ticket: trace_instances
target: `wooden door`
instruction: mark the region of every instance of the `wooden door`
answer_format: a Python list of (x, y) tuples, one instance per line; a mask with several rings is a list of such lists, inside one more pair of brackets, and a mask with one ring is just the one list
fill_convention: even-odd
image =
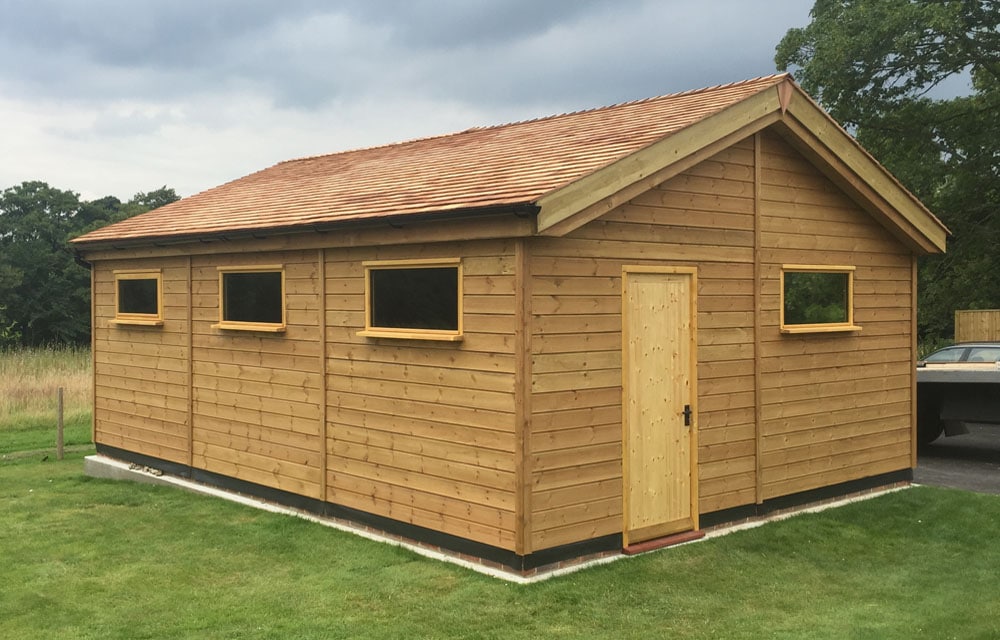
[(623, 419), (624, 544), (631, 544), (697, 528), (696, 417), (696, 269), (626, 267), (623, 274)]

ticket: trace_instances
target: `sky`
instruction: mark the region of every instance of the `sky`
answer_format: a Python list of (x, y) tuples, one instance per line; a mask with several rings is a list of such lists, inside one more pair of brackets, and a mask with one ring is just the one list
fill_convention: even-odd
[(360, 148), (601, 106), (774, 74), (774, 48), (788, 29), (808, 25), (812, 0), (185, 0), (0, 0), (0, 190), (36, 179), (89, 200), (111, 195), (123, 200), (167, 185), (185, 197), (289, 159)]

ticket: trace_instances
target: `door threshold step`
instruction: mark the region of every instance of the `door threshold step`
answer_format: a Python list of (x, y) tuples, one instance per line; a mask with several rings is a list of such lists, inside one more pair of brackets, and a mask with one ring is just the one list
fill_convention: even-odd
[(624, 555), (635, 555), (700, 539), (706, 534), (702, 531), (687, 531), (671, 535), (641, 542), (629, 545), (623, 548)]

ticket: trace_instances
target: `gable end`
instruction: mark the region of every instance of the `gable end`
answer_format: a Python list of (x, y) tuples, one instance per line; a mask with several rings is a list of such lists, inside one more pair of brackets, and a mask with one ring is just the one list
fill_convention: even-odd
[(604, 168), (538, 199), (538, 234), (550, 236), (563, 236), (750, 135), (771, 127), (785, 139), (915, 254), (944, 253), (948, 229), (790, 79), (782, 82), (660, 140)]
[(561, 236), (604, 214), (641, 193), (661, 183), (773, 123), (780, 118), (780, 100), (778, 92), (772, 87), (732, 106), (715, 115), (687, 127), (598, 171), (540, 198), (536, 203), (539, 207), (537, 228), (540, 235)]

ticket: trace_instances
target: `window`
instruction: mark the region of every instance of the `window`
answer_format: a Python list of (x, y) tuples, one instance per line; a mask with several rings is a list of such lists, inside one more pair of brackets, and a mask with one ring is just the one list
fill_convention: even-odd
[(143, 270), (145, 271), (114, 271), (115, 285), (115, 305), (116, 313), (112, 324), (154, 325), (162, 325), (162, 284), (160, 271)]
[(279, 266), (219, 267), (220, 315), (220, 322), (212, 327), (223, 329), (265, 331), (284, 331), (286, 322), (284, 298), (285, 280), (283, 267)]
[(936, 351), (924, 358), (923, 363), (957, 363), (961, 362), (976, 363), (995, 363), (1000, 361), (1000, 346), (986, 345), (956, 345)]
[(1000, 347), (975, 346), (970, 348), (968, 359), (969, 362), (994, 363), (1000, 360)]
[(364, 262), (366, 285), (366, 326), (359, 336), (441, 340), (460, 340), (462, 335), (462, 286), (461, 265), (458, 259), (449, 260)]
[(781, 331), (785, 333), (860, 331), (861, 327), (855, 326), (853, 312), (853, 285), (854, 267), (841, 266), (784, 265), (781, 274)]
[(925, 362), (938, 363), (949, 363), (962, 361), (961, 360), (966, 351), (966, 347), (952, 347), (943, 349), (932, 354), (925, 358)]

